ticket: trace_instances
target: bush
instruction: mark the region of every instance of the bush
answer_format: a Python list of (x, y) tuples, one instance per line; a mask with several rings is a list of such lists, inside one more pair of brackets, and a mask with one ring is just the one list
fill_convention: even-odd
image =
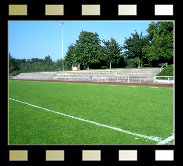
[[(170, 65), (169, 65), (165, 68), (158, 74), (156, 75), (159, 76), (174, 76), (173, 71), (173, 64), (172, 64)], [(160, 78), (156, 78), (159, 79), (168, 79), (165, 77), (158, 77)]]
[(21, 72), (18, 70), (16, 70), (14, 71), (10, 73), (9, 72), (9, 76), (14, 76), (19, 74)]
[(173, 64), (169, 65), (160, 72), (157, 76), (173, 76), (174, 75), (173, 72)]

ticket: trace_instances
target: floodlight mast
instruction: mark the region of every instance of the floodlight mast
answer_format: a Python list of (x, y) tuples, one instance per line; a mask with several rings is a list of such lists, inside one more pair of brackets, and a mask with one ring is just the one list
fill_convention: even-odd
[(64, 72), (64, 65), (63, 52), (63, 27), (64, 23), (61, 22), (60, 25), (62, 28), (62, 68)]

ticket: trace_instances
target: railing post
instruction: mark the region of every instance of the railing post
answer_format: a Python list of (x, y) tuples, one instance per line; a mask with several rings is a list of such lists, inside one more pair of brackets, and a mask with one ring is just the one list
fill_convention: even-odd
[(153, 82), (155, 85), (156, 81), (156, 76), (153, 76)]

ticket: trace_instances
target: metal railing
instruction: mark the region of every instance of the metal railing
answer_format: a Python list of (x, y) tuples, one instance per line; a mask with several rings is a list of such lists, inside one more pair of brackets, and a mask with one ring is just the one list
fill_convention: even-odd
[(88, 76), (82, 76), (74, 75), (76, 76), (68, 77), (69, 76), (65, 77), (55, 78), (59, 80), (70, 81), (82, 81), (99, 82), (109, 82), (126, 83), (153, 83), (153, 77), (139, 76), (128, 76), (124, 75), (124, 76), (119, 75), (111, 76), (102, 76), (100, 77), (92, 75)]
[(153, 80), (154, 85), (155, 83), (166, 84), (174, 84), (174, 76), (155, 76), (154, 75)]
[(167, 68), (168, 63), (167, 62), (161, 66), (160, 71), (160, 72), (164, 69), (162, 68), (166, 66)]
[(149, 76), (137, 75), (133, 75), (131, 76), (127, 75), (103, 76), (87, 75), (89, 76), (76, 75), (72, 76), (62, 75), (58, 77), (50, 76), (46, 75), (45, 77), (45, 75), (41, 77), (33, 77), (31, 76), (27, 77), (21, 76), (13, 78), (11, 79), (23, 79), (32, 80), (30, 79), (39, 80), (52, 80), (69, 81), (83, 81), (100, 82), (109, 82), (126, 83), (142, 83), (167, 84), (174, 84), (174, 76)]

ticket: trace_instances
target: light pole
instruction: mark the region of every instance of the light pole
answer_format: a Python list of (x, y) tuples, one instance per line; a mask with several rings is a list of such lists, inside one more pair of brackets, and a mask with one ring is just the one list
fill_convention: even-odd
[(60, 23), (60, 25), (62, 28), (62, 62), (63, 72), (64, 70), (64, 65), (63, 52), (63, 27), (64, 23)]

